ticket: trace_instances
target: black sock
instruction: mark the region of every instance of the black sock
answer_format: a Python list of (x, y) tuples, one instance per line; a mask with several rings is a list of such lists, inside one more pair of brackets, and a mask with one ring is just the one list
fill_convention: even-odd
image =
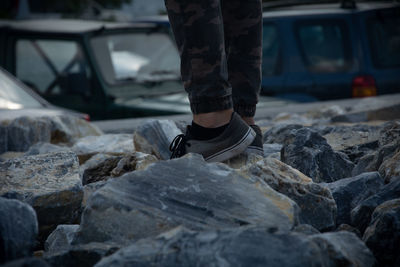
[(192, 124), (190, 129), (190, 133), (193, 138), (197, 140), (208, 140), (216, 137), (220, 135), (227, 127), (229, 123), (226, 124), (222, 126), (215, 128), (209, 128), (203, 127), (199, 125), (192, 121)]

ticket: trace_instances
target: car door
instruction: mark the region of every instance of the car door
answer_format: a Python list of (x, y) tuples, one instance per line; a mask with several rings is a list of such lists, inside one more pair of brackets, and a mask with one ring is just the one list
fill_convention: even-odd
[(93, 89), (92, 71), (81, 44), (75, 39), (71, 39), (36, 36), (30, 35), (26, 36), (17, 34), (10, 38), (8, 44), (11, 51), (11, 59), (7, 60), (12, 64), (11, 71), (16, 77), (25, 83), (34, 90), (51, 103), (58, 106), (76, 110), (93, 115), (101, 113), (104, 108), (96, 93)]

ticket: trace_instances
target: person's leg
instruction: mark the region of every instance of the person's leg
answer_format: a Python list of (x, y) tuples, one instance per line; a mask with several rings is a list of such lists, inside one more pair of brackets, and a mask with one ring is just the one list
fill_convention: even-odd
[(231, 115), (233, 111), (232, 92), (228, 79), (226, 56), (225, 52), (223, 22), (222, 20), (220, 2), (219, 0), (196, 0), (192, 1), (178, 0), (165, 0), (165, 2), (170, 22), (181, 57), (181, 74), (184, 87), (188, 94), (194, 121), (200, 125), (206, 127), (217, 127), (229, 122)]
[(252, 144), (247, 148), (247, 152), (263, 155), (262, 133), (261, 130), (255, 123), (254, 117), (261, 87), (262, 38), (262, 0), (221, 0), (224, 25), (225, 41), (229, 79), (228, 80), (232, 87), (232, 91), (234, 107), (235, 112), (237, 112), (247, 124), (251, 126), (256, 133), (256, 137)]
[(228, 80), (228, 74), (225, 50), (223, 22), (221, 10), (220, 0), (165, 0), (168, 14), (171, 25), (181, 57), (181, 74), (184, 87), (188, 94), (193, 115), (193, 124), (189, 126), (186, 134), (174, 140), (171, 145), (172, 157), (178, 157), (186, 153), (193, 152), (202, 154), (207, 161), (222, 161), (243, 152), (254, 138), (255, 134), (238, 115), (233, 114), (232, 90)]
[(254, 117), (255, 113), (261, 86), (262, 37), (262, 4), (261, 0), (221, 0), (222, 4), (222, 11), (224, 24), (225, 42), (229, 78), (228, 80), (232, 87), (234, 110), (250, 125), (255, 125)]

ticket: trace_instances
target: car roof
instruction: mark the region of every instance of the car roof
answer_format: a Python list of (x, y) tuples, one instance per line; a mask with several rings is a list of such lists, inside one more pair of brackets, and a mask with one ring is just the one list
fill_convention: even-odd
[(156, 27), (154, 23), (130, 23), (112, 22), (94, 21), (74, 19), (32, 19), (30, 20), (24, 20), (14, 21), (4, 20), (0, 20), (0, 27), (5, 27), (9, 29), (25, 31), (40, 32), (65, 33), (77, 33), (92, 32), (97, 31), (102, 29), (109, 30), (128, 29)]
[(364, 12), (377, 9), (383, 9), (396, 7), (400, 7), (400, 5), (395, 3), (385, 2), (363, 2), (361, 3), (356, 3), (356, 8), (342, 8), (340, 3), (332, 3), (310, 4), (301, 4), (291, 5), (285, 6), (285, 5), (273, 7), (264, 7), (263, 17), (266, 18), (275, 17), (298, 16), (322, 15), (333, 14), (348, 14), (358, 12)]

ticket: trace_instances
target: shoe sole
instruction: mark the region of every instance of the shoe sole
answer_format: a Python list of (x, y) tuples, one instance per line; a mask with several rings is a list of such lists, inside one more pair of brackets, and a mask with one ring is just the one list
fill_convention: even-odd
[(229, 159), (245, 151), (248, 146), (252, 143), (255, 138), (256, 134), (251, 128), (249, 128), (245, 135), (242, 138), (242, 139), (235, 144), (210, 156), (205, 159), (205, 161), (210, 162), (221, 162)]

